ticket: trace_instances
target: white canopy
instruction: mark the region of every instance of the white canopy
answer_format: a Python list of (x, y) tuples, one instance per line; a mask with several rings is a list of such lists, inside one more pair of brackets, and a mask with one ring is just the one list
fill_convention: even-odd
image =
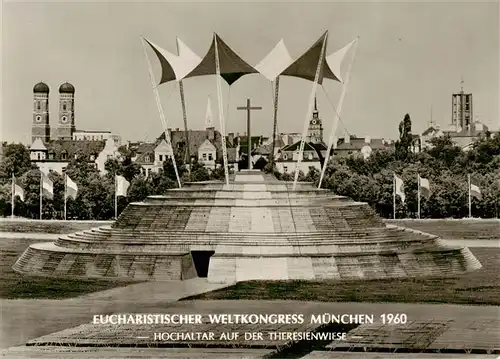
[(195, 53), (183, 42), (178, 38), (176, 38), (177, 44), (178, 55), (173, 54), (150, 41), (146, 39), (143, 39), (152, 47), (160, 62), (162, 70), (162, 76), (159, 84), (175, 80), (180, 81), (201, 62), (201, 58)]

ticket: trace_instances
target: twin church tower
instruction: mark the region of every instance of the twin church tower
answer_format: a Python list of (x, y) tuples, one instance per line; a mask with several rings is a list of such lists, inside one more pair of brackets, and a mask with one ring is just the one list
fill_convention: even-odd
[(67, 82), (63, 83), (59, 88), (59, 109), (58, 126), (52, 137), (49, 120), (49, 87), (45, 83), (41, 82), (34, 86), (33, 90), (34, 94), (34, 104), (32, 130), (32, 143), (36, 138), (40, 138), (43, 142), (47, 142), (52, 139), (65, 140), (71, 140), (76, 129), (75, 125), (74, 110), (74, 98), (75, 90), (74, 86)]
[[(63, 83), (59, 88), (59, 107), (58, 126), (52, 134), (49, 119), (49, 86), (42, 82), (35, 84), (33, 89), (34, 95), (34, 103), (32, 129), (32, 144), (38, 137), (45, 143), (51, 140), (72, 140), (73, 134), (76, 131), (75, 120), (74, 100), (75, 90), (74, 86), (67, 82)], [(313, 117), (310, 121), (308, 130), (307, 141), (309, 142), (318, 143), (323, 141), (323, 129), (322, 124), (317, 107), (316, 99), (315, 98)]]

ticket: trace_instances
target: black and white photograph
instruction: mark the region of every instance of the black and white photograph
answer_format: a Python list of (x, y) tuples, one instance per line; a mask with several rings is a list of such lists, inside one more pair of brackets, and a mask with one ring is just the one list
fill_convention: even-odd
[(0, 356), (11, 359), (169, 358), (186, 359), (499, 359), (500, 347), (500, 1), (450, 1), (205, 1), (3, 0), (1, 6), (0, 251)]

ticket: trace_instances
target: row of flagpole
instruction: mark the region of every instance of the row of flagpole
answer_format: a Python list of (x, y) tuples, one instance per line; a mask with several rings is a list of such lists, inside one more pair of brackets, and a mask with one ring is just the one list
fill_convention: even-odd
[[(53, 181), (49, 179), (47, 175), (40, 171), (40, 190), (39, 197), (40, 219), (43, 219), (43, 199), (44, 191), (49, 197), (53, 197), (54, 193), (53, 185)], [(115, 220), (118, 216), (118, 207), (117, 205), (119, 196), (127, 196), (127, 191), (130, 184), (123, 176), (115, 175), (114, 194), (114, 200)], [(64, 176), (64, 220), (67, 220), (67, 199), (71, 198), (75, 201), (78, 191), (78, 186), (66, 173)], [(11, 204), (11, 217), (14, 217), (15, 200), (15, 196), (19, 196), (24, 203), (24, 190), (20, 184), (17, 181), (13, 172), (12, 177)]]
[[(424, 193), (424, 197), (429, 197), (431, 193), (430, 184), (429, 180), (420, 176), (421, 175), (417, 174), (417, 218), (420, 219), (421, 215), (421, 201), (422, 193)], [(404, 204), (406, 198), (404, 190), (404, 184), (403, 180), (394, 173), (393, 182), (393, 218), (396, 219), (396, 197), (399, 196)], [(472, 217), (472, 196), (478, 199), (482, 199), (480, 187), (472, 183), (470, 174), (468, 174), (468, 201), (469, 217)]]
[[(114, 204), (115, 218), (118, 218), (118, 196), (127, 196), (127, 191), (130, 184), (123, 176), (115, 175), (114, 192)], [(417, 196), (418, 210), (417, 215), (420, 220), (421, 213), (421, 199), (422, 195), (428, 198), (431, 193), (430, 183), (428, 179), (424, 178), (417, 174)], [(65, 173), (64, 185), (65, 183), (64, 194), (64, 218), (66, 221), (67, 215), (67, 199), (71, 198), (75, 199), (78, 192), (78, 185)], [(396, 199), (398, 195), (404, 204), (406, 198), (403, 180), (394, 173), (393, 176), (393, 218), (396, 219)], [(51, 198), (54, 193), (53, 186), (53, 182), (40, 170), (40, 219), (42, 219), (43, 207), (43, 196), (44, 190)], [(13, 173), (12, 176), (11, 204), (11, 216), (14, 218), (15, 196), (19, 196), (22, 201), (24, 201), (24, 188), (18, 183)], [(482, 199), (480, 187), (472, 183), (470, 174), (468, 174), (468, 201), (469, 217), (472, 217), (472, 196), (478, 199)]]

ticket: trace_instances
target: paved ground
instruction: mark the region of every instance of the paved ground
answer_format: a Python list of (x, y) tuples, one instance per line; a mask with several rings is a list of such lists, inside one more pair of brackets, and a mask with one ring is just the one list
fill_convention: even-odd
[(50, 347), (46, 348), (34, 347), (16, 347), (4, 352), (0, 351), (2, 357), (8, 359), (62, 359), (90, 359), (101, 358), (105, 359), (128, 358), (189, 359), (254, 359), (261, 358), (272, 351), (268, 350), (242, 349), (207, 349), (185, 348), (72, 348)]
[[(184, 301), (172, 303), (154, 296), (151, 302), (134, 303), (130, 302), (126, 303), (122, 302), (120, 308), (113, 305), (113, 312), (132, 313), (205, 313), (303, 313), (308, 321), (311, 314), (317, 315), (326, 313), (333, 314), (358, 314), (362, 313), (374, 315), (376, 321), (380, 322), (379, 316), (384, 313), (403, 313), (407, 315), (409, 321), (438, 321), (451, 320), (461, 323), (473, 321), (479, 324), (496, 319), (496, 327), (500, 326), (499, 312), (498, 307), (488, 306), (474, 306), (419, 304), (387, 303), (327, 303), (284, 301), (251, 301), (247, 300), (223, 301)], [(150, 325), (137, 325), (132, 329), (125, 327), (115, 327), (116, 337), (121, 338), (127, 336), (132, 339), (139, 335), (152, 336)], [(469, 335), (461, 340), (466, 344), (485, 343), (485, 335), (478, 324), (476, 331), (469, 331)], [(49, 335), (51, 342), (60, 338), (62, 342), (78, 341), (78, 330), (73, 329), (56, 334)], [(100, 333), (107, 332), (108, 338), (110, 333), (102, 327), (95, 325), (93, 329), (86, 327), (81, 333), (84, 338), (91, 338)], [(85, 317), (81, 312), (81, 306), (65, 309), (64, 315), (73, 318), (75, 310), (84, 322)], [(98, 305), (92, 308), (87, 307), (87, 324), (92, 314), (102, 314)], [(28, 312), (27, 316), (17, 323), (26, 329), (32, 319)], [(500, 338), (489, 335), (486, 341), (491, 345), (500, 343)], [(37, 320), (48, 320), (47, 315), (54, 314), (54, 312), (42, 310), (46, 314)], [(394, 325), (394, 332), (398, 333), (398, 328)], [(12, 324), (12, 329), (16, 330), (16, 325)], [(244, 330), (246, 325), (242, 325), (240, 330)], [(40, 317), (40, 309), (36, 312)], [(448, 340), (454, 341), (453, 337)]]
[(193, 279), (184, 281), (151, 282), (135, 284), (128, 286), (90, 294), (81, 297), (61, 300), (31, 300), (27, 299), (9, 300), (0, 300), (1, 315), (0, 326), (0, 348), (5, 348), (26, 343), (28, 340), (77, 325), (91, 322), (93, 314), (103, 314), (128, 311), (142, 311), (142, 308), (154, 306), (160, 303), (164, 305), (178, 300), (184, 297), (222, 288), (229, 285), (209, 284), (203, 279)]
[(500, 240), (489, 240), (480, 239), (476, 240), (443, 240), (444, 244), (447, 245), (451, 246), (468, 247), (474, 248), (475, 247), (487, 247), (500, 248)]
[(300, 359), (387, 359), (459, 359), (498, 359), (498, 355), (488, 355), (466, 354), (419, 353), (358, 353), (334, 352), (314, 351)]
[(31, 239), (29, 240), (38, 239), (44, 241), (54, 240), (54, 241), (58, 239), (58, 237), (62, 235), (60, 234), (45, 233), (15, 232), (0, 232), (0, 238), (5, 239)]

